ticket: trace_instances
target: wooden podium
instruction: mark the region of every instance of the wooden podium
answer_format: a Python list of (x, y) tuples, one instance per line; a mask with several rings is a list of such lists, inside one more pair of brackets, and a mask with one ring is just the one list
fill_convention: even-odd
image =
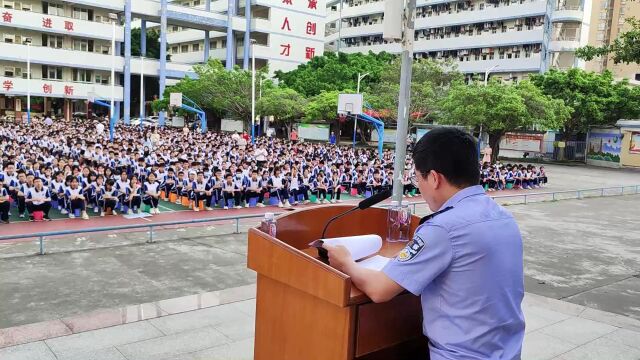
[[(324, 226), (330, 218), (350, 208), (350, 206), (337, 205), (318, 207), (293, 212), (277, 217), (277, 239), (255, 228), (250, 229), (248, 237), (248, 267), (257, 272), (257, 294), (254, 360), (304, 360), (381, 359), (428, 359), (427, 339), (422, 335), (422, 315), (419, 297), (406, 292), (385, 303), (375, 304), (351, 283), (350, 277), (318, 259), (317, 249), (308, 247), (309, 243), (320, 238)], [(326, 233), (326, 238), (367, 234), (377, 234), (386, 240), (387, 232), (387, 209), (370, 208), (363, 211), (357, 211), (333, 222)], [(380, 256), (394, 257), (406, 244), (402, 243), (391, 243), (384, 241)], [(411, 235), (415, 231), (420, 219), (414, 216), (411, 221)]]

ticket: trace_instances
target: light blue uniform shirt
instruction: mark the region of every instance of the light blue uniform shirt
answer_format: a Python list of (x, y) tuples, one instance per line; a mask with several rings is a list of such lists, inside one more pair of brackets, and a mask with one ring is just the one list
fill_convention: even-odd
[(396, 258), (388, 263), (383, 270), (385, 274), (411, 293), (421, 296), (423, 315), (423, 332), (429, 338), (431, 360), (452, 359), (458, 360), (477, 359), (520, 359), (525, 326), (521, 305), (524, 293), (522, 239), (517, 225), (511, 214), (488, 197), (481, 186), (473, 186), (461, 190), (446, 202), (439, 211), (426, 219), (416, 230), (413, 240)]

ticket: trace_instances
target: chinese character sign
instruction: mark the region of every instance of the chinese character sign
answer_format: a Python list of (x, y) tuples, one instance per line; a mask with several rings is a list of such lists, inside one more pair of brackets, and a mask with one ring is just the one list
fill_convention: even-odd
[(5, 90), (7, 91), (11, 91), (13, 89), (14, 85), (13, 86), (13, 81), (9, 80), (5, 80), (2, 85)]
[(43, 18), (42, 21), (42, 27), (45, 28), (52, 28), (52, 22), (51, 18)]
[(280, 55), (283, 55), (288, 57), (290, 54), (291, 44), (289, 43), (285, 44), (281, 44), (280, 46), (282, 49), (282, 51), (280, 53)]
[(309, 47), (305, 47), (305, 58), (308, 59), (312, 59), (315, 55), (315, 48)]
[(9, 12), (3, 12), (2, 15), (2, 21), (7, 23), (11, 23), (13, 18), (13, 14)]
[(64, 25), (65, 30), (70, 31), (74, 31), (74, 23), (70, 21), (66, 21), (65, 20)]
[(291, 28), (289, 22), (288, 17), (285, 17), (283, 23), (281, 27), (281, 30), (285, 30), (286, 29), (287, 31), (291, 31)]
[(317, 23), (308, 21), (306, 25), (306, 34), (311, 35), (316, 35), (316, 24)]
[(74, 89), (73, 86), (64, 85), (64, 94), (67, 96), (73, 96)]
[(43, 93), (47, 94), (51, 94), (53, 89), (51, 84), (44, 84), (43, 87)]
[(317, 0), (308, 0), (308, 9), (317, 9)]

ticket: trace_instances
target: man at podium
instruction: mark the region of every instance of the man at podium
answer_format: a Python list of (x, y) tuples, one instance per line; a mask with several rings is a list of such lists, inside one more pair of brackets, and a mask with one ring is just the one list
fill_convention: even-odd
[(410, 243), (380, 271), (370, 270), (356, 265), (346, 248), (326, 246), (331, 265), (350, 276), (354, 285), (363, 291), (375, 302), (386, 302), (405, 290), (421, 297), (423, 317), (423, 333), (429, 337), (430, 360), (453, 359), (520, 359), (525, 326), (521, 305), (524, 293), (522, 240), (519, 229), (512, 215), (487, 196), (479, 183), (478, 155), (475, 139), (463, 131), (452, 128), (438, 128), (424, 135), (414, 148), (413, 157), (416, 169), (416, 179), (423, 198), (434, 213), (422, 219)]

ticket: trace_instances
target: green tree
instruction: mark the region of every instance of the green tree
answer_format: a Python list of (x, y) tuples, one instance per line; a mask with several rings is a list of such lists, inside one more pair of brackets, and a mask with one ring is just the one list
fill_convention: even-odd
[(627, 81), (615, 82), (612, 74), (608, 70), (601, 74), (574, 68), (567, 71), (551, 70), (543, 74), (531, 75), (531, 81), (545, 94), (553, 98), (562, 100), (571, 110), (570, 118), (564, 124), (565, 134), (570, 137), (580, 132), (587, 132), (590, 125), (612, 125), (621, 118), (634, 118), (640, 115), (640, 88), (630, 88)]
[(275, 76), (281, 84), (295, 90), (306, 97), (318, 96), (321, 92), (325, 92), (347, 89), (357, 89), (358, 74), (370, 73), (361, 82), (362, 90), (366, 85), (377, 83), (387, 64), (395, 57), (385, 52), (376, 54), (369, 52), (368, 54), (356, 53), (351, 54), (343, 53), (336, 54), (331, 52), (327, 52), (322, 56), (315, 57), (308, 62), (300, 65), (295, 69), (288, 72), (276, 71)]
[[(160, 59), (160, 35), (159, 30), (155, 28), (150, 28), (152, 29), (147, 29), (147, 45), (146, 58)], [(131, 46), (132, 56), (137, 57), (141, 56), (141, 44), (140, 40), (141, 36), (141, 28), (133, 28), (131, 31)], [(167, 60), (170, 60), (170, 55), (167, 54)]]
[(598, 47), (590, 45), (581, 48), (576, 51), (576, 56), (588, 61), (592, 60), (597, 57), (612, 55), (614, 63), (640, 63), (640, 21), (632, 17), (625, 20), (629, 26), (627, 30), (619, 34), (617, 38), (611, 44)]
[[(452, 83), (464, 80), (464, 75), (460, 72), (452, 61), (440, 61), (429, 59), (421, 59), (413, 63), (412, 70), (410, 122), (424, 122), (434, 120), (437, 114), (438, 102), (445, 97)], [(397, 122), (397, 114), (401, 61), (397, 58), (385, 68), (378, 83), (370, 86), (366, 89), (365, 98), (370, 105), (381, 113), (387, 122)]]
[(284, 125), (287, 130), (287, 135), (290, 134), (294, 119), (302, 118), (307, 101), (303, 96), (292, 89), (278, 87), (263, 91), (263, 94), (256, 104), (256, 109), (257, 113), (267, 116), (273, 116), (276, 121)]
[(536, 87), (528, 81), (524, 81), (516, 85), (504, 84), (498, 81), (492, 81), (486, 86), (478, 82), (467, 85), (460, 82), (454, 84), (448, 93), (440, 102), (439, 106), (441, 113), (439, 123), (461, 125), (476, 128), (481, 126), (489, 135), (489, 144), (493, 150), (492, 161), (496, 160), (499, 153), (499, 141), (506, 132), (538, 128), (551, 129), (560, 127), (569, 115), (569, 109), (560, 102), (545, 95)]
[[(227, 116), (250, 123), (251, 119), (251, 72), (235, 68), (230, 71), (226, 70), (220, 61), (213, 59), (204, 64), (194, 66), (194, 71), (197, 75), (197, 79), (187, 78), (183, 79), (173, 86), (167, 87), (164, 94), (164, 100), (157, 100), (153, 106), (154, 109), (167, 110), (169, 94), (173, 92), (181, 92), (200, 106), (206, 111), (212, 113), (217, 117)], [(256, 88), (260, 83), (260, 79), (265, 78), (265, 74), (269, 69), (264, 68), (259, 70), (256, 77)], [(264, 81), (262, 90), (266, 91), (274, 86), (271, 81)], [(260, 89), (255, 89), (257, 94)]]
[(338, 96), (341, 93), (353, 93), (353, 91), (344, 90), (346, 91), (333, 90), (335, 91), (324, 91), (317, 95), (309, 99), (304, 111), (305, 115), (304, 120), (308, 122), (309, 121), (324, 120), (329, 121), (333, 121), (337, 118)]

